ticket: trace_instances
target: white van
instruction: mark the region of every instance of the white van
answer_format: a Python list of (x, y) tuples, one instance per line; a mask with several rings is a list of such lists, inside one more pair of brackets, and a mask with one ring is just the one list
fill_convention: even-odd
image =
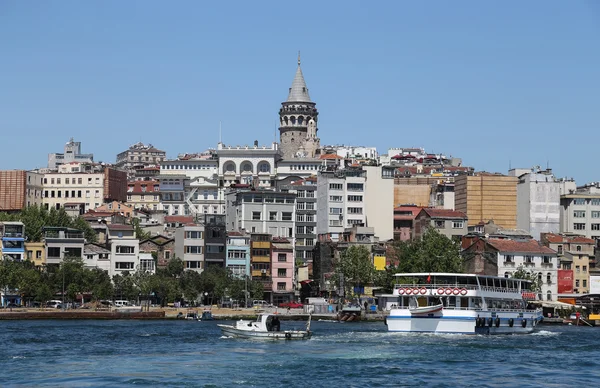
[(116, 300), (115, 299), (114, 306), (118, 308), (118, 307), (122, 307), (131, 306), (130, 302), (126, 300)]
[(51, 300), (46, 302), (46, 307), (51, 308), (61, 308), (63, 302), (60, 300)]
[(253, 300), (253, 307), (256, 308), (262, 308), (269, 307), (270, 305), (269, 303), (264, 300)]

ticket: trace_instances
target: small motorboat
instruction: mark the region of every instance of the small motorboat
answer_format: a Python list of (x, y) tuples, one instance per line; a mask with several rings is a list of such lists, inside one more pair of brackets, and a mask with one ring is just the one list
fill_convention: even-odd
[(213, 320), (212, 312), (209, 310), (204, 310), (202, 313), (201, 318), (200, 316), (199, 320), (204, 321)]
[(259, 315), (255, 321), (243, 320), (239, 320), (233, 325), (218, 324), (224, 336), (232, 337), (256, 339), (268, 339), (299, 340), (311, 338), (312, 333), (310, 330), (311, 317), (310, 315), (307, 323), (306, 330), (290, 330), (280, 331), (280, 321), (277, 314), (270, 314), (266, 313)]
[(185, 317), (186, 320), (199, 320), (198, 313), (194, 310), (188, 310)]
[(414, 315), (417, 314), (425, 314), (434, 313), (442, 310), (444, 306), (443, 304), (439, 304), (435, 305), (418, 307), (411, 307), (409, 308), (409, 312)]

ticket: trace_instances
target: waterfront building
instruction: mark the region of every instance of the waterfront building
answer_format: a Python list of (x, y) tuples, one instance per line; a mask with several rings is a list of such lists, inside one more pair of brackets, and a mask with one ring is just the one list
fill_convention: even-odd
[(23, 261), (25, 258), (25, 241), (27, 240), (25, 232), (25, 226), (22, 222), (16, 221), (5, 221), (0, 223), (0, 258), (16, 261)]
[(494, 238), (476, 237), (471, 244), (462, 251), (465, 262), (465, 272), (485, 275), (511, 277), (518, 268), (523, 267), (527, 274), (537, 278), (542, 286), (538, 296), (539, 300), (557, 300), (558, 294), (557, 255), (555, 251), (533, 239), (524, 239), (516, 240), (505, 238)]
[(26, 258), (33, 263), (36, 268), (41, 268), (46, 264), (45, 255), (45, 249), (44, 242), (36, 242), (26, 241), (24, 245), (25, 245)]
[(217, 266), (224, 269), (226, 262), (226, 246), (227, 242), (226, 223), (226, 219), (225, 215), (219, 214), (206, 214), (199, 219), (204, 223), (205, 231), (205, 268), (208, 266)]
[(107, 229), (108, 234), (107, 239), (108, 243), (106, 247), (110, 249), (110, 254), (112, 261), (109, 273), (111, 278), (117, 274), (121, 275), (125, 272), (133, 273), (139, 269), (139, 241), (136, 236), (133, 226), (121, 224), (108, 224)]
[(248, 234), (235, 231), (227, 232), (227, 240), (226, 253), (227, 257), (226, 262), (226, 268), (231, 272), (233, 276), (240, 278), (251, 277), (250, 248), (250, 235)]
[(600, 182), (594, 182), (577, 188), (566, 193), (560, 196), (560, 214), (561, 226), (560, 233), (578, 234), (596, 240), (597, 244), (600, 244)]
[(463, 213), (455, 210), (428, 208), (423, 208), (414, 219), (414, 237), (418, 239), (421, 238), (428, 228), (433, 228), (446, 237), (457, 242), (461, 241), (462, 236), (466, 235), (468, 231), (467, 226), (467, 216)]
[(265, 301), (271, 301), (273, 296), (272, 270), (271, 261), (272, 237), (271, 235), (263, 233), (250, 233), (250, 252), (251, 274), (252, 280), (262, 283)]
[(65, 144), (63, 153), (50, 153), (48, 156), (48, 169), (52, 170), (56, 170), (62, 165), (71, 163), (75, 162), (80, 163), (94, 163), (94, 159), (93, 154), (81, 154), (81, 142), (75, 142), (73, 137)]
[(289, 239), (273, 237), (272, 242), (271, 256), (272, 276), (273, 304), (278, 305), (281, 303), (293, 300), (295, 295), (294, 278), (295, 265), (294, 258), (294, 247)]
[(83, 256), (84, 262), (84, 266), (89, 269), (98, 268), (103, 270), (110, 274), (111, 270), (111, 251), (107, 249), (102, 245), (97, 243), (85, 243), (84, 246)]
[(160, 182), (153, 180), (148, 180), (144, 181), (133, 181), (128, 183), (127, 196), (127, 204), (131, 206), (135, 209), (139, 209), (142, 208), (154, 211), (158, 211), (162, 210), (162, 204), (160, 200)]
[(335, 241), (343, 233), (346, 228), (355, 225), (366, 226), (365, 195), (366, 172), (361, 168), (348, 168), (331, 171), (321, 171), (317, 177), (317, 189), (318, 193), (317, 206), (317, 234), (327, 234)]
[(117, 154), (115, 167), (122, 170), (126, 171), (129, 179), (134, 179), (138, 170), (148, 167), (158, 166), (162, 161), (166, 159), (166, 152), (156, 148), (151, 144), (144, 144), (140, 142), (132, 145), (126, 150)]
[(4, 170), (0, 172), (0, 212), (17, 212), (28, 206), (41, 205), (42, 201), (43, 188), (42, 185), (43, 175), (33, 171), (17, 170)]
[(224, 214), (224, 207), (223, 190), (219, 182), (218, 172), (219, 160), (214, 150), (210, 150), (197, 154), (180, 154), (176, 160), (164, 160), (160, 165), (160, 174), (157, 178), (160, 182), (161, 199), (165, 213), (169, 215), (186, 215), (195, 216), (205, 214)]
[(511, 228), (513, 229), (517, 227), (517, 189), (518, 177), (480, 172), (473, 175), (460, 175), (455, 178), (455, 209), (466, 214), (468, 218), (468, 225), (475, 225), (482, 221), (494, 220), (495, 223), (505, 228)]
[(539, 239), (542, 233), (557, 233), (560, 229), (560, 183), (554, 176), (551, 169), (541, 170), (538, 166), (523, 173), (523, 169), (514, 169), (509, 171), (509, 176), (515, 176), (518, 178), (517, 191), (517, 228), (524, 230), (530, 233), (534, 238)]
[(66, 257), (73, 257), (82, 258), (83, 256), (85, 241), (84, 232), (80, 230), (66, 227), (55, 227), (45, 226), (43, 229), (43, 240), (45, 248), (46, 265), (51, 266), (59, 266)]
[(183, 261), (184, 269), (189, 270), (193, 270), (197, 272), (202, 272), (205, 267), (204, 253), (205, 245), (205, 228), (203, 224), (195, 223), (189, 223), (177, 228), (175, 232), (175, 256)]
[(168, 262), (173, 256), (173, 252), (175, 252), (175, 240), (169, 237), (161, 235), (157, 235), (149, 238), (140, 242), (140, 246), (139, 248), (141, 253), (149, 253), (156, 256), (156, 262), (158, 268), (164, 268), (167, 266)]
[[(578, 235), (547, 233), (542, 233), (541, 237), (541, 241), (544, 245), (557, 252), (560, 269), (567, 271), (572, 271), (570, 278), (571, 282), (570, 288), (574, 294), (585, 294), (590, 292), (590, 271), (595, 265), (594, 254), (595, 240)], [(562, 275), (564, 279), (570, 274), (566, 273)], [(559, 294), (568, 293), (564, 291)]]

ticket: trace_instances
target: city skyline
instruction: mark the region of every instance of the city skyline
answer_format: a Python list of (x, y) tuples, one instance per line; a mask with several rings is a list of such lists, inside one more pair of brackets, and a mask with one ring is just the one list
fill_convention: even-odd
[(46, 166), (48, 153), (60, 152), (71, 136), (82, 143), (83, 153), (93, 153), (96, 161), (115, 163), (116, 155), (140, 140), (166, 151), (168, 157), (215, 148), (220, 136), (226, 145), (279, 142), (278, 113), (294, 77), (298, 49), (302, 54), (302, 67), (311, 98), (318, 105), (321, 145), (337, 144), (373, 146), (385, 154), (388, 147), (423, 147), (427, 151), (458, 157), (477, 170), (506, 173), (509, 167), (527, 168), (537, 165), (552, 167), (558, 177), (574, 177), (579, 185), (600, 179), (594, 170), (597, 115), (594, 102), (600, 82), (600, 57), (593, 48), (600, 8), (592, 3), (563, 4), (555, 2), (501, 5), (472, 3), (460, 9), (439, 2), (434, 9), (419, 5), (385, 3), (375, 9), (353, 1), (344, 6), (306, 2), (302, 7), (315, 8), (306, 19), (277, 3), (239, 4), (231, 11), (226, 5), (182, 3), (176, 8), (150, 2), (83, 4), (68, 2), (40, 4), (35, 9), (13, 1), (0, 5), (0, 34), (16, 37), (0, 44), (6, 56), (0, 67), (1, 128), (8, 146), (0, 156), (1, 169), (32, 169)]

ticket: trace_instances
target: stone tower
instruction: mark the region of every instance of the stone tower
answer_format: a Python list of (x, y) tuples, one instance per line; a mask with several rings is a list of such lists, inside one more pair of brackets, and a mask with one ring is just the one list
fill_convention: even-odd
[(299, 54), (298, 59), (298, 65), (296, 73), (286, 101), (282, 102), (282, 106), (279, 112), (280, 120), (280, 147), (284, 159), (302, 158), (307, 157), (309, 158), (318, 157), (320, 150), (320, 141), (317, 135), (318, 112), (315, 103), (311, 101), (301, 68)]

